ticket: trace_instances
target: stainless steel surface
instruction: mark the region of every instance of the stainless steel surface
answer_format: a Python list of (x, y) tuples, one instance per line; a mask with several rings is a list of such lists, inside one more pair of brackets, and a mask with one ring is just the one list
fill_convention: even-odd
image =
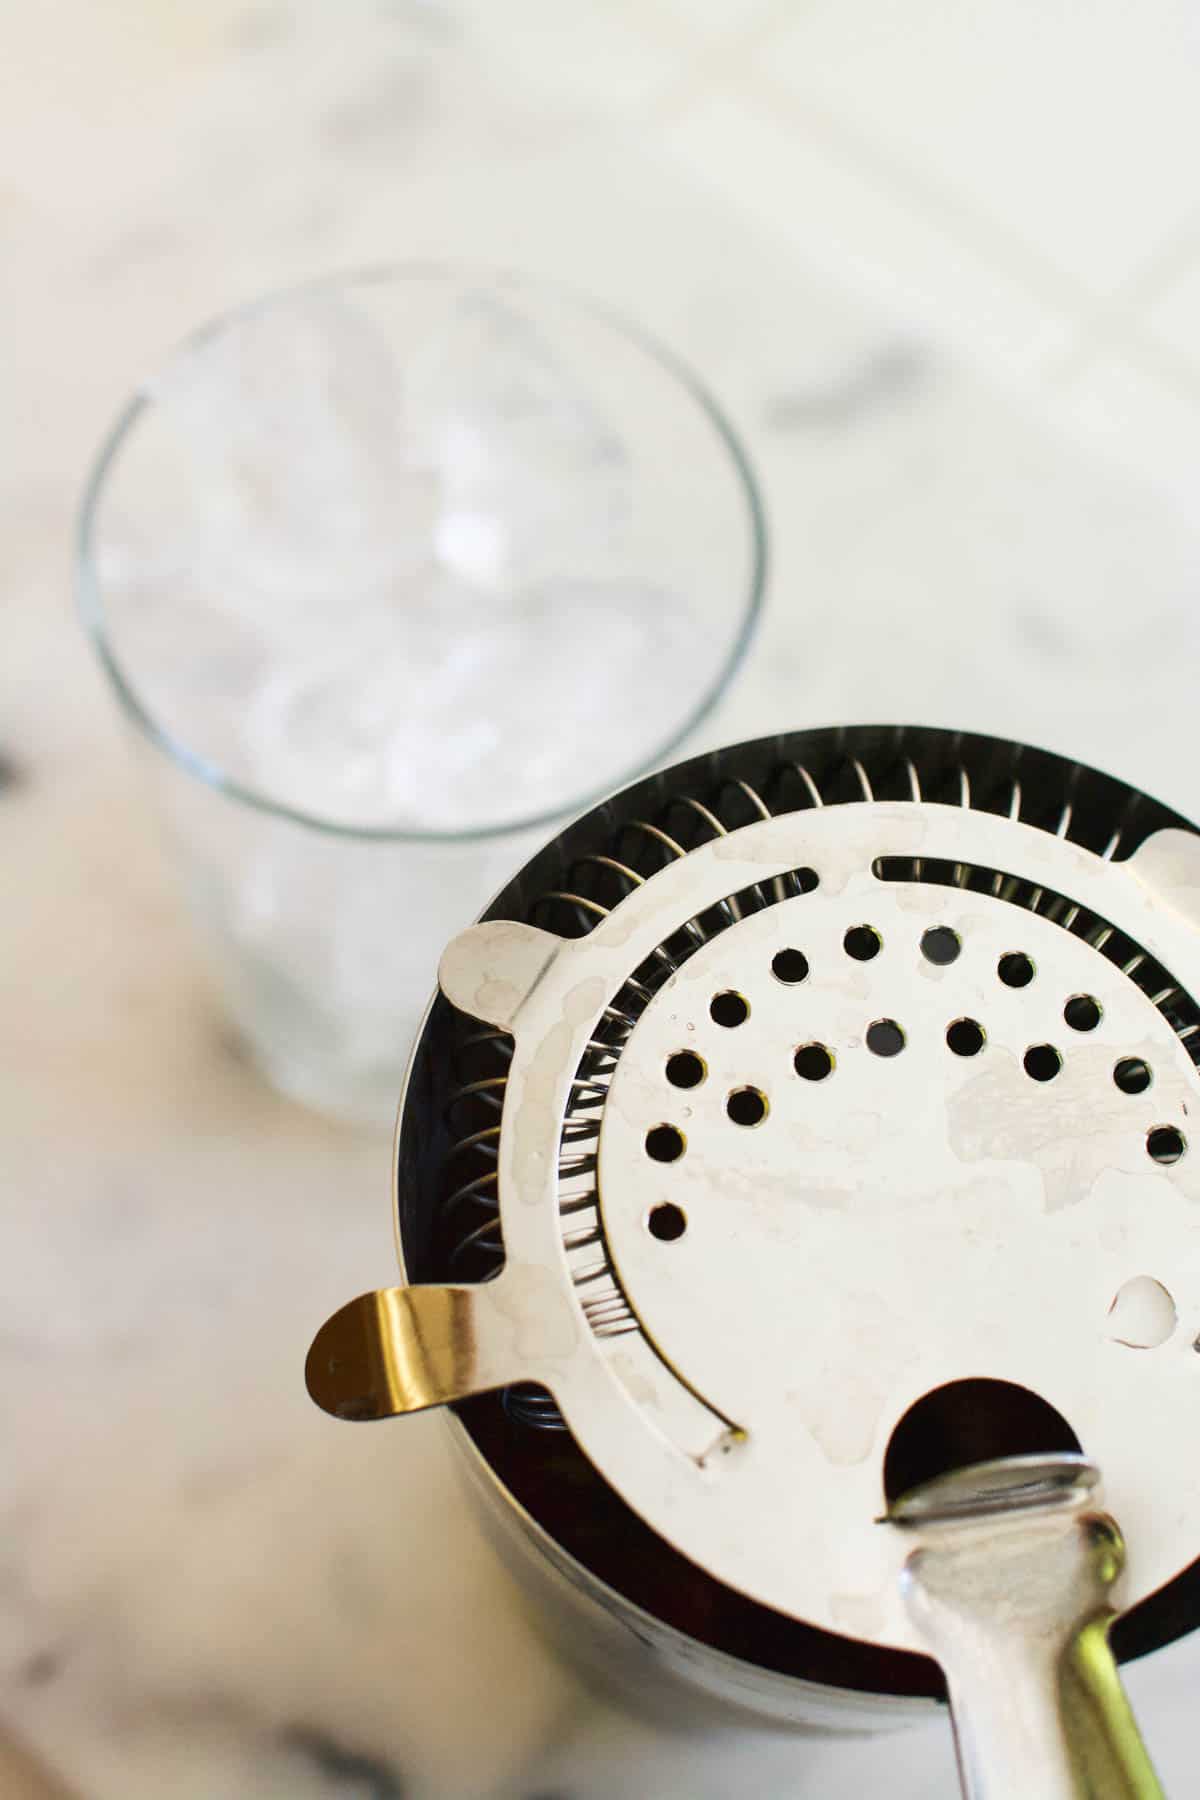
[[(453, 1423), (485, 1521), (567, 1658), (659, 1717), (702, 1726), (757, 1721), (795, 1731), (880, 1730), (935, 1711), (940, 1689), (926, 1628), (939, 1624), (974, 1793), (1148, 1799), (1153, 1793), (1107, 1643), (1120, 1540), (1090, 1504), (1091, 1463), (1058, 1454), (1071, 1442), (1096, 1458), (1132, 1546), (1115, 1641), (1126, 1658), (1195, 1625), (1199, 1467), (1188, 1453), (1200, 1331), (1200, 1251), (1191, 1228), (1200, 1174), (1189, 1140), (1200, 1050), (1200, 837), (1155, 801), (1096, 771), (998, 740), (914, 728), (852, 727), (739, 745), (644, 781), (570, 827), (511, 881), (485, 921), (450, 944), (406, 1087), (396, 1145), (398, 1252), (413, 1285), (354, 1302), (318, 1338), (309, 1377), (322, 1405), (369, 1418), (461, 1396)], [(989, 1473), (989, 1492), (945, 1469), (1040, 1447), (1049, 1459)], [(946, 1621), (968, 1589), (992, 1625), (959, 1606), (976, 1655), (959, 1673)], [(1065, 1661), (1026, 1656), (1040, 1591), (1050, 1639), (1064, 1619)], [(974, 1696), (984, 1664), (1013, 1690), (998, 1712)], [(932, 1477), (896, 1531), (877, 1522), (896, 1496)], [(1004, 1740), (1027, 1714), (1033, 1739), (1024, 1752)]]
[(532, 1271), (525, 1280), (477, 1287), (396, 1287), (361, 1296), (332, 1315), (315, 1338), (305, 1367), (309, 1393), (324, 1409), (341, 1418), (364, 1421), (410, 1413), (504, 1385), (527, 1374), (531, 1366), (525, 1344), (553, 1340), (556, 1317), (568, 1343), (572, 1324), (557, 1287)]
[(905, 1540), (918, 1539), (903, 1569), (902, 1588), (909, 1613), (947, 1674), (965, 1800), (1161, 1800), (1162, 1792), (1123, 1691), (1107, 1639), (1114, 1612), (1112, 1593), (1124, 1566), (1124, 1545), (1116, 1522), (1095, 1510), (1097, 1471), (1080, 1458), (1003, 1461), (938, 1479), (893, 1505), (889, 1516)]
[(626, 1706), (674, 1730), (702, 1731), (776, 1728), (788, 1734), (859, 1735), (901, 1731), (945, 1711), (942, 1703), (929, 1698), (839, 1687), (772, 1668), (702, 1642), (630, 1602), (564, 1551), (503, 1486), (457, 1420), (448, 1421), (463, 1458), (464, 1477), (483, 1531), (535, 1607), (534, 1617), (545, 1637), (590, 1686), (608, 1690)]
[[(595, 1467), (658, 1534), (729, 1586), (796, 1617), (876, 1643), (914, 1649), (919, 1639), (899, 1598), (896, 1535), (875, 1531), (883, 1458), (896, 1421), (930, 1389), (981, 1372), (1045, 1396), (1102, 1464), (1131, 1538), (1130, 1596), (1143, 1597), (1192, 1561), (1200, 1466), (1186, 1454), (1200, 1324), (1200, 1247), (1191, 1228), (1200, 1164), (1185, 1153), (1195, 1069), (1168, 999), (1200, 991), (1200, 842), (1182, 830), (1157, 833), (1125, 864), (1004, 816), (940, 804), (865, 802), (766, 819), (720, 836), (665, 866), (574, 942), (521, 923), (485, 922), (454, 941), (441, 962), (441, 989), (457, 1008), (514, 1038), (495, 1164), (505, 1260), (487, 1304), (518, 1324), (506, 1376), (545, 1383)], [(599, 1191), (563, 1193), (562, 1134), (590, 1048), (632, 976), (689, 931), (700, 940), (641, 1011), (606, 1083), (598, 1141)], [(1125, 1283), (1148, 1274), (1172, 1294), (1179, 1326), (1155, 1351), (1133, 1350), (1108, 1333), (1108, 1309)], [(1147, 994), (1104, 951), (1115, 929), (1171, 977), (1162, 995)], [(665, 1057), (695, 1044), (712, 1073), (700, 1090), (677, 1090), (663, 1078)], [(768, 1095), (770, 1112), (758, 1129), (741, 1128), (723, 1109), (729, 1092), (750, 1083)], [(645, 1154), (645, 1131), (658, 1121), (687, 1133), (686, 1155), (666, 1165)], [(815, 1083), (793, 1072), (794, 1049), (816, 1039), (834, 1051), (833, 1074)], [(930, 878), (938, 864), (996, 872), (991, 891), (968, 893)], [(946, 1029), (966, 1016), (983, 1023), (988, 1041), (978, 1060), (951, 1050)], [(810, 957), (802, 998), (771, 973), (773, 957), (791, 947)], [(921, 952), (924, 934), (944, 927), (957, 933), (962, 955), (941, 967)], [(750, 1016), (735, 1029), (711, 1020), (713, 995), (744, 992)], [(1113, 1067), (1136, 1058), (1154, 1071), (1147, 1093), (1119, 1093)], [(1016, 951), (1032, 959), (1036, 981), (1014, 989), (997, 976), (999, 958)], [(873, 1055), (867, 1028), (880, 1019), (901, 1023), (903, 1052)], [(866, 925), (879, 936), (881, 954), (860, 961), (843, 946), (845, 932)], [(684, 1235), (664, 1242), (648, 1226), (663, 1204), (685, 1214)], [(1048, 1044), (1060, 1060), (1052, 1082), (1032, 1078), (1025, 1052)], [(1099, 1001), (1096, 1030), (1076, 1029), (1063, 1015), (1078, 995)], [(1155, 1161), (1147, 1133), (1179, 1133), (1179, 1160)], [(1054, 899), (1035, 912), (1007, 897), (1019, 881)], [(766, 889), (777, 902), (742, 918), (737, 896)], [(790, 1555), (801, 1493), (806, 1556)], [(1082, 909), (1099, 923), (1086, 938), (1069, 928)]]

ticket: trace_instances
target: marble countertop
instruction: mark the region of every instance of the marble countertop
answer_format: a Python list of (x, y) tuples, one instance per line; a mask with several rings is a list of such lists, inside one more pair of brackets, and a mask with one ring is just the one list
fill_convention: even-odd
[[(71, 613), (72, 513), (91, 452), (125, 392), (183, 329), (232, 302), (323, 269), (404, 257), (450, 256), (557, 275), (639, 317), (702, 368), (749, 442), (768, 496), (773, 552), (768, 617), (755, 653), (711, 735), (884, 716), (997, 730), (1111, 766), (1194, 815), (1200, 812), (1193, 738), (1200, 545), (1174, 458), (1156, 440), (1142, 457), (1083, 427), (1087, 408), (1016, 368), (1026, 351), (975, 357), (944, 311), (915, 304), (919, 278), (882, 290), (839, 243), (838, 188), (814, 201), (804, 146), (740, 174), (719, 118), (726, 57), (756, 55), (780, 8), (703, 6), (685, 27), (674, 7), (579, 6), (572, 31), (552, 9), (524, 4), (510, 33), (485, 6), (218, 3), (200, 10), (127, 0), (99, 9), (70, 0), (11, 23), (4, 320), (13, 387), (3, 471), (6, 637), (0, 672), (2, 1203), (0, 1210), (0, 1720), (86, 1800), (332, 1800), (338, 1796), (596, 1800), (613, 1790), (692, 1800), (795, 1793), (951, 1796), (956, 1790), (945, 1725), (882, 1744), (669, 1738), (608, 1710), (552, 1662), (468, 1519), (439, 1419), (365, 1432), (336, 1427), (307, 1404), (300, 1371), (312, 1328), (349, 1295), (390, 1278), (388, 1142), (326, 1123), (273, 1096), (239, 1058), (209, 1000), (118, 718)], [(1200, 1649), (1183, 1644), (1131, 1672), (1131, 1686), (1169, 1789), (1189, 1791)], [(807, 228), (787, 231), (763, 211), (770, 178), (795, 191)], [(1027, 315), (1011, 300), (1003, 347)]]

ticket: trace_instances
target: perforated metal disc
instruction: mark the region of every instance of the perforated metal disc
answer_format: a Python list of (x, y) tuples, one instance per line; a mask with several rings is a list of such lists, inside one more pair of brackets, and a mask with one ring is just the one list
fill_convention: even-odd
[[(578, 942), (520, 926), (482, 925), (455, 942), (442, 965), (443, 988), (463, 1010), (511, 1029), (514, 1045), (499, 1143), (498, 1181), (506, 1263), (493, 1287), (522, 1323), (529, 1375), (549, 1385), (578, 1441), (608, 1481), (661, 1535), (721, 1581), (798, 1618), (883, 1645), (914, 1647), (895, 1579), (902, 1548), (875, 1523), (883, 1506), (883, 1462), (896, 1422), (926, 1392), (971, 1377), (1019, 1383), (1057, 1408), (1104, 1471), (1107, 1495), (1131, 1541), (1130, 1600), (1148, 1594), (1193, 1560), (1200, 1494), (1191, 1428), (1200, 1402), (1200, 1157), (1188, 1142), (1198, 1095), (1185, 1018), (1200, 981), (1200, 844), (1187, 832), (1161, 831), (1124, 865), (1004, 818), (941, 806), (867, 804), (768, 819), (709, 843), (654, 875)], [(581, 1073), (639, 972), (666, 954), (677, 966), (608, 1051), (604, 1080)], [(598, 1125), (581, 1158), (594, 1173), (577, 1183), (562, 1138), (590, 1081)], [(753, 891), (770, 901), (746, 917), (737, 897)], [(982, 892), (963, 887), (966, 870), (989, 872)], [(546, 1307), (547, 1271), (565, 1305)]]

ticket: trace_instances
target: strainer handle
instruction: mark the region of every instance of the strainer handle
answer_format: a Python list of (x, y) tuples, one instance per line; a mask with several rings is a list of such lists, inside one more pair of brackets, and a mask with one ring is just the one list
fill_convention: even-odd
[(1079, 1458), (1011, 1459), (931, 1484), (893, 1509), (892, 1518), (919, 1537), (902, 1575), (908, 1610), (946, 1674), (964, 1795), (974, 1800), (1161, 1800), (1164, 1796), (1120, 1681), (1107, 1636), (1115, 1614), (1108, 1595), (1124, 1564), (1124, 1544), (1115, 1521), (1091, 1508), (1096, 1472)]
[(502, 1279), (475, 1286), (405, 1286), (369, 1292), (351, 1301), (324, 1323), (309, 1350), (305, 1374), (310, 1397), (324, 1410), (338, 1418), (363, 1421), (387, 1418), (466, 1398), (522, 1380), (539, 1380), (544, 1371), (529, 1346), (537, 1344), (536, 1328), (546, 1307), (538, 1308), (538, 1296)]

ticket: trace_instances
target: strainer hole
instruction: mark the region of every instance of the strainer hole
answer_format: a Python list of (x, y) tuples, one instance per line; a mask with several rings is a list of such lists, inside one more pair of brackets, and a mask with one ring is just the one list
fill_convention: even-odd
[(825, 1079), (833, 1070), (835, 1061), (832, 1051), (823, 1044), (814, 1042), (800, 1047), (796, 1050), (794, 1057), (794, 1067), (797, 1074), (803, 1079), (816, 1082)]
[(1142, 1275), (1129, 1279), (1119, 1288), (1108, 1309), (1108, 1335), (1115, 1341), (1132, 1349), (1155, 1349), (1166, 1343), (1174, 1333), (1178, 1322), (1178, 1312), (1173, 1296), (1163, 1284), (1154, 1278)]
[(1000, 958), (997, 969), (1000, 980), (1006, 985), (1013, 988), (1024, 988), (1034, 979), (1035, 966), (1029, 957), (1022, 952), (1007, 953)]
[(865, 1036), (868, 1049), (874, 1054), (881, 1057), (891, 1057), (897, 1055), (904, 1049), (906, 1040), (903, 1028), (893, 1019), (881, 1019), (873, 1022), (868, 1026)]
[(921, 951), (926, 960), (938, 966), (945, 966), (954, 962), (961, 952), (961, 940), (957, 932), (946, 926), (927, 928), (921, 939)]
[(1159, 1126), (1151, 1129), (1147, 1135), (1147, 1149), (1151, 1159), (1162, 1166), (1169, 1166), (1179, 1161), (1186, 1149), (1186, 1141), (1183, 1135), (1175, 1126)]
[(803, 981), (809, 974), (809, 964), (805, 954), (793, 948), (780, 949), (771, 962), (772, 972), (779, 981), (788, 985), (794, 985)]
[(953, 1021), (948, 1027), (946, 1033), (946, 1041), (949, 1048), (956, 1056), (970, 1057), (979, 1053), (985, 1044), (986, 1036), (983, 1028), (978, 1021), (965, 1017)]
[(671, 1054), (666, 1063), (666, 1076), (669, 1083), (676, 1088), (689, 1089), (698, 1086), (704, 1079), (707, 1072), (705, 1061), (698, 1055), (690, 1050)]
[(1085, 994), (1076, 994), (1068, 999), (1064, 1007), (1064, 1019), (1068, 1026), (1079, 1032), (1090, 1032), (1098, 1026), (1102, 1017), (1102, 1009), (1099, 1003), (1093, 996)]
[(734, 1090), (727, 1096), (726, 1105), (727, 1116), (736, 1124), (745, 1127), (755, 1127), (764, 1120), (768, 1111), (768, 1100), (761, 1090), (752, 1086), (745, 1086)]
[(687, 1229), (687, 1220), (684, 1211), (673, 1203), (666, 1202), (655, 1205), (650, 1211), (646, 1219), (647, 1229), (654, 1238), (663, 1242), (673, 1242), (682, 1237)]
[(710, 1015), (714, 1022), (726, 1028), (732, 1028), (742, 1024), (749, 1015), (750, 1009), (749, 1004), (743, 995), (734, 990), (725, 990), (713, 995), (709, 1009)]
[(846, 953), (856, 961), (867, 961), (873, 959), (879, 952), (882, 947), (882, 938), (875, 928), (867, 924), (862, 924), (850, 928), (845, 934), (843, 942)]
[(652, 1160), (662, 1163), (670, 1163), (679, 1159), (684, 1153), (685, 1141), (683, 1134), (675, 1126), (668, 1124), (660, 1124), (651, 1128), (646, 1134), (645, 1143), (646, 1152)]
[(1131, 1095), (1140, 1094), (1148, 1089), (1153, 1079), (1150, 1067), (1144, 1059), (1137, 1057), (1121, 1058), (1116, 1064), (1113, 1071), (1114, 1082), (1122, 1092)]
[(1055, 1078), (1061, 1070), (1062, 1064), (1061, 1053), (1051, 1044), (1038, 1044), (1028, 1048), (1024, 1054), (1023, 1065), (1026, 1073), (1033, 1079), (1040, 1082), (1047, 1082)]
[(1065, 1418), (1036, 1392), (1006, 1381), (976, 1377), (955, 1381), (926, 1393), (901, 1417), (890, 1438), (884, 1458), (883, 1483), (889, 1505), (928, 1481), (972, 1465), (1010, 1456), (1080, 1453), (1081, 1444)]

